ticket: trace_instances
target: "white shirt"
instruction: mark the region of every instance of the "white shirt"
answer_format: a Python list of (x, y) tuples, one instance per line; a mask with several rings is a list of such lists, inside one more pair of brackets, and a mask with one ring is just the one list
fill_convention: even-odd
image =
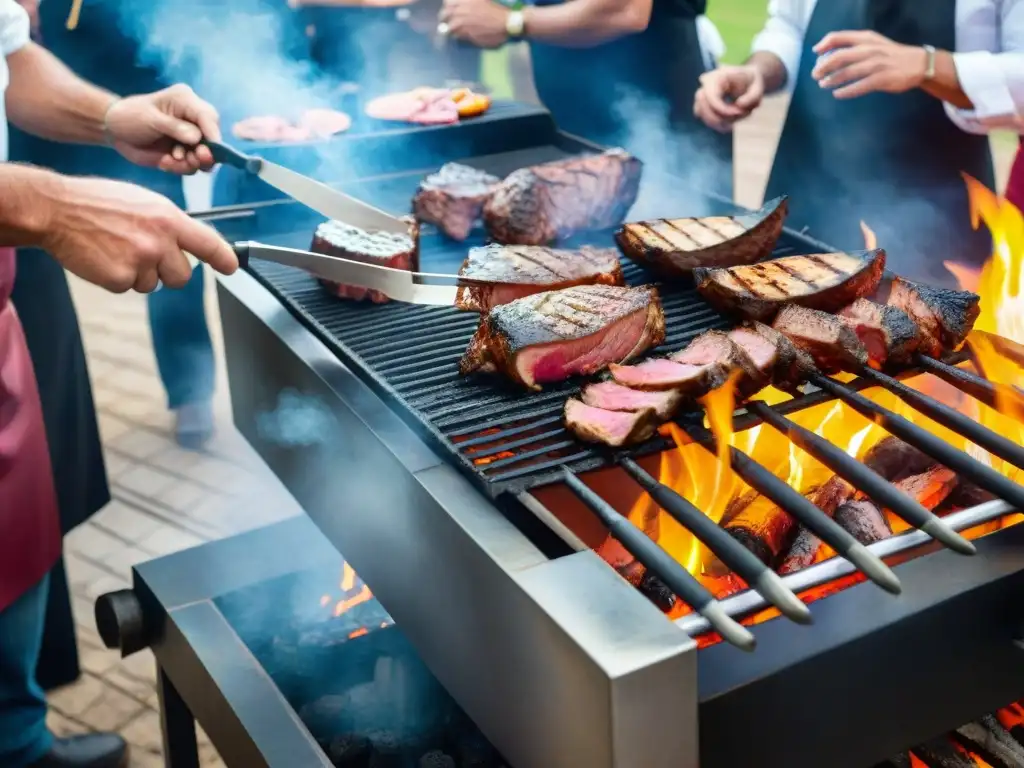
[[(991, 130), (1006, 129), (1024, 132), (1024, 0), (957, 0), (955, 23), (956, 48), (953, 57), (961, 87), (974, 105), (975, 110), (961, 110), (945, 102), (946, 115), (963, 130), (974, 133), (986, 133)], [(799, 69), (805, 34), (818, 0), (770, 0), (768, 22), (753, 42), (752, 51), (766, 51), (778, 56), (787, 70), (787, 89), (791, 91)], [(905, 0), (924, 3), (929, 0)]]
[(0, 161), (6, 161), (8, 156), (8, 134), (3, 95), (9, 83), (9, 72), (6, 57), (18, 51), (29, 42), (30, 36), (29, 18), (25, 10), (13, 0), (0, 0), (0, 70)]

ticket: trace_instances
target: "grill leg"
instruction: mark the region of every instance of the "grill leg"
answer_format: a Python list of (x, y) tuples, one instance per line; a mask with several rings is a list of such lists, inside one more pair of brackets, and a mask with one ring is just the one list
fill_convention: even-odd
[(158, 691), (161, 719), (161, 727), (166, 768), (199, 768), (199, 758), (194, 717), (188, 707), (162, 668), (158, 667)]

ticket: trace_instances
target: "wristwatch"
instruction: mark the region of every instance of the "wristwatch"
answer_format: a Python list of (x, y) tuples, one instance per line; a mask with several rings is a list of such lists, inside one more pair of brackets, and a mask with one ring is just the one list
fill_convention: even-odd
[(936, 72), (936, 50), (934, 46), (928, 45), (922, 45), (923, 48), (926, 54), (926, 66), (924, 74), (924, 79), (927, 81), (934, 79)]
[(522, 10), (511, 10), (506, 18), (505, 29), (510, 39), (516, 40), (524, 36), (525, 29), (525, 19)]

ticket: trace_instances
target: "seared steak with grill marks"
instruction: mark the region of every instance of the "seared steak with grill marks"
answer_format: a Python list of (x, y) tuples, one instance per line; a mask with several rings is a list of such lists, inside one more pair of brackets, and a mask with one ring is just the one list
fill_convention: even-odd
[[(419, 258), (419, 237), (418, 224), (410, 220), (410, 234), (406, 236), (396, 234), (363, 230), (337, 221), (327, 221), (317, 227), (310, 250), (314, 252), (387, 267), (418, 272)], [(386, 303), (391, 299), (379, 292), (360, 287), (342, 285), (321, 279), (322, 284), (338, 297), (354, 300), (363, 300), (368, 298), (375, 303)]]
[(893, 282), (888, 303), (902, 310), (909, 315), (921, 331), (921, 353), (938, 358), (945, 352), (959, 350), (980, 314), (980, 296), (971, 292), (932, 287), (897, 278)]
[(793, 393), (797, 391), (799, 387), (815, 369), (814, 359), (800, 348), (795, 345), (789, 338), (767, 325), (754, 321), (750, 328), (775, 347), (777, 355), (776, 361), (771, 373), (773, 385), (783, 391)]
[(857, 299), (874, 293), (882, 277), (886, 257), (883, 249), (868, 251), (790, 256), (750, 265), (725, 268), (699, 268), (694, 270), (694, 279), (701, 294), (715, 307), (768, 322), (783, 305), (794, 304), (825, 311), (837, 311)]
[(573, 375), (595, 373), (613, 363), (631, 360), (664, 340), (665, 318), (656, 289), (644, 286), (636, 288), (595, 285), (574, 287), (535, 294), (494, 308), (484, 317), (460, 364), (460, 370), (464, 375), (477, 370), (500, 371), (515, 381), (531, 389), (540, 389), (540, 384), (561, 381)]
[(600, 154), (567, 159), (515, 171), (500, 184), (485, 205), (483, 215), (487, 229), (496, 241), (507, 244), (544, 245), (566, 237), (578, 231), (608, 228), (620, 224), (636, 198), (642, 169), (641, 161), (620, 149), (613, 149)]
[(854, 332), (835, 315), (790, 304), (780, 311), (772, 327), (813, 358), (818, 369), (826, 373), (832, 373), (850, 368), (857, 369), (858, 365), (867, 363), (867, 351)]
[(768, 383), (768, 379), (762, 372), (743, 346), (737, 343), (727, 334), (721, 331), (714, 330), (700, 334), (685, 349), (670, 356), (672, 361), (699, 366), (718, 364), (724, 366), (729, 372), (738, 371), (740, 375), (737, 384), (737, 392), (740, 398), (744, 398), (757, 391)]
[(468, 236), (474, 224), (479, 218), (485, 202), (489, 198), (500, 179), (483, 171), (456, 163), (447, 163), (437, 172), (426, 177), (420, 184), (419, 189), (413, 200), (413, 211), (417, 220), (434, 224), (453, 240), (462, 241)]
[(682, 394), (677, 391), (643, 391), (623, 386), (613, 381), (605, 381), (586, 385), (581, 394), (583, 404), (610, 411), (624, 411), (637, 412), (649, 409), (654, 411), (659, 420), (664, 421), (670, 419), (682, 401)]
[(666, 358), (654, 358), (635, 365), (610, 365), (609, 370), (615, 382), (627, 387), (648, 391), (675, 390), (687, 398), (696, 399), (724, 383), (728, 379), (729, 368), (720, 362), (703, 365), (694, 365), (676, 362)]
[(652, 409), (647, 409), (636, 412), (611, 411), (589, 406), (575, 399), (570, 399), (566, 402), (564, 415), (567, 428), (579, 438), (588, 442), (600, 443), (613, 447), (620, 447), (644, 441), (653, 435), (659, 420)]
[(495, 306), (536, 293), (579, 285), (601, 284), (621, 286), (625, 283), (618, 257), (614, 249), (597, 249), (585, 247), (575, 251), (553, 249), (541, 246), (513, 246), (490, 245), (471, 249), (459, 272), (459, 276), (487, 281), (487, 285), (459, 287), (455, 306), (461, 309), (484, 312)]
[(770, 255), (780, 235), (788, 209), (788, 199), (784, 196), (768, 202), (757, 212), (735, 216), (723, 216), (656, 220), (625, 224), (615, 235), (616, 242), (628, 257), (667, 276), (688, 274), (698, 267), (722, 267), (753, 263)]
[(838, 315), (857, 335), (867, 350), (870, 363), (875, 367), (880, 368), (888, 362), (902, 364), (908, 362), (920, 343), (921, 334), (917, 326), (908, 314), (902, 310), (890, 305), (883, 305), (861, 298), (842, 310)]

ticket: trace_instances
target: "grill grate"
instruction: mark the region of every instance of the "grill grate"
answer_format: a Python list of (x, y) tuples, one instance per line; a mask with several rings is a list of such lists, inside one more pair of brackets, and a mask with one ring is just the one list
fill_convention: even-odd
[[(384, 397), (396, 400), (421, 428), (442, 445), (493, 497), (505, 491), (521, 491), (558, 480), (563, 465), (579, 472), (605, 465), (605, 453), (577, 440), (563, 428), (561, 414), (566, 398), (578, 390), (582, 381), (574, 379), (533, 394), (515, 389), (496, 376), (461, 377), (456, 366), (478, 324), (478, 315), (444, 307), (415, 307), (394, 302), (382, 305), (338, 301), (302, 271), (255, 260), (251, 270), (280, 300)], [(704, 302), (692, 287), (659, 286), (666, 315), (666, 340), (659, 352), (676, 351), (686, 346), (696, 335), (710, 329), (730, 327), (730, 322)], [(466, 245), (448, 244), (427, 236), (421, 256), (426, 270), (439, 249), (464, 253)], [(630, 285), (657, 282), (644, 269), (624, 259), (622, 269)], [(800, 237), (786, 232), (775, 255), (811, 250)], [(664, 449), (668, 444), (658, 437), (634, 450), (640, 454)], [(590, 239), (610, 239), (608, 232)]]

